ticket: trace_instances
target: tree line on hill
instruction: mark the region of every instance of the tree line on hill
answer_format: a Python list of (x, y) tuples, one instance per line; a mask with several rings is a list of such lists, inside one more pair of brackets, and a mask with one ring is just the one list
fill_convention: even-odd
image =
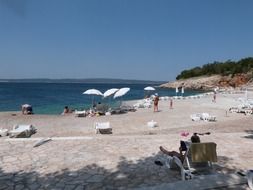
[(247, 73), (252, 72), (253, 75), (253, 57), (249, 57), (240, 60), (236, 62), (237, 61), (233, 61), (229, 60), (224, 62), (220, 62), (216, 61), (215, 62), (206, 64), (201, 67), (197, 67), (187, 70), (182, 71), (176, 78), (177, 80), (181, 79), (185, 79), (194, 77), (207, 75), (208, 76), (216, 74), (224, 76), (232, 75), (232, 76), (239, 73)]

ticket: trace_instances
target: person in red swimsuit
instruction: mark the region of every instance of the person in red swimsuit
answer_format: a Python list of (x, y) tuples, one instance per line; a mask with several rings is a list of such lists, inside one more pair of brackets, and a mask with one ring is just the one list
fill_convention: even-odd
[(158, 111), (158, 107), (159, 97), (157, 93), (155, 94), (154, 103), (154, 112), (157, 112)]

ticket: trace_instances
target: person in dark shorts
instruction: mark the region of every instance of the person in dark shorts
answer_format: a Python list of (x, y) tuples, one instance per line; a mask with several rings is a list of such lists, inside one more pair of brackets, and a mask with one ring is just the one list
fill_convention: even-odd
[(173, 100), (174, 99), (170, 98), (170, 109), (173, 109)]

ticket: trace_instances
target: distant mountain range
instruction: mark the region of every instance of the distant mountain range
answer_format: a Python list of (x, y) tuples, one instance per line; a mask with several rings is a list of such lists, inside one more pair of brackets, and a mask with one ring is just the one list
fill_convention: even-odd
[(0, 79), (0, 82), (4, 82), (27, 83), (99, 83), (118, 84), (161, 84), (166, 82), (168, 81), (159, 81), (143, 80), (139, 80), (121, 79), (117, 79), (99, 78), (79, 79), (49, 79), (40, 78), (36, 79)]

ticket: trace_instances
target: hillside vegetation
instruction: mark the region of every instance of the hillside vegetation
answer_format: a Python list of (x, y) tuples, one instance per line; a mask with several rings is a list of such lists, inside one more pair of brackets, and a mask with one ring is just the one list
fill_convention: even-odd
[(236, 74), (243, 73), (247, 73), (251, 72), (251, 76), (252, 75), (253, 67), (253, 57), (250, 57), (239, 60), (238, 62), (234, 61), (229, 60), (225, 62), (220, 62), (214, 61), (216, 62), (206, 64), (201, 67), (197, 67), (187, 70), (182, 71), (176, 78), (177, 80), (182, 79), (186, 79), (194, 77), (203, 76), (219, 75), (224, 76), (232, 75), (233, 76)]

